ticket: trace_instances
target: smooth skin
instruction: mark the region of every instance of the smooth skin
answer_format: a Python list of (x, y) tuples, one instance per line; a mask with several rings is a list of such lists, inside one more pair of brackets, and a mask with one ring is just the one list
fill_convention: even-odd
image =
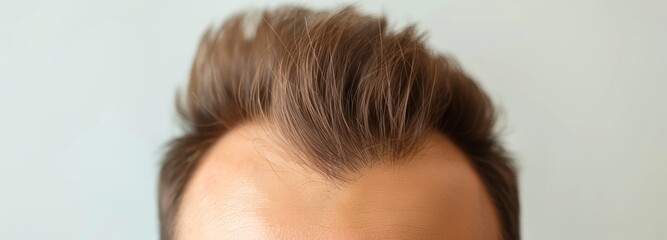
[(405, 164), (398, 166), (375, 166), (354, 175), (352, 180), (344, 184), (336, 184), (273, 150), (271, 142), (260, 125), (246, 124), (230, 131), (219, 139), (204, 157), (187, 186), (178, 217), (176, 229), (176, 240), (206, 239), (476, 239), (500, 239), (499, 224), (490, 198), (468, 160), (444, 135), (432, 134), (426, 140), (426, 146)]

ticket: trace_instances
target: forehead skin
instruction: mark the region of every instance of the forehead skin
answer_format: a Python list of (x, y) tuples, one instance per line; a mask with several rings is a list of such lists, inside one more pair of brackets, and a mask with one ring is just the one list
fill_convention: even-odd
[(175, 232), (177, 240), (201, 239), (499, 239), (499, 226), (491, 201), (480, 180), (463, 154), (445, 137), (435, 134), (428, 137), (425, 148), (405, 165), (391, 167), (379, 166), (364, 170), (347, 183), (336, 185), (271, 150), (265, 136), (258, 126), (246, 125), (235, 129), (219, 139), (205, 156), (189, 183), (182, 202)]

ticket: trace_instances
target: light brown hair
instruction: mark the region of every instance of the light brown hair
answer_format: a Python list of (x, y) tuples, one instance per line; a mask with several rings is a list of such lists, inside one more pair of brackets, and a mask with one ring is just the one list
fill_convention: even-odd
[(162, 239), (171, 239), (183, 192), (201, 157), (213, 143), (229, 130), (244, 123), (259, 121), (271, 127), (272, 134), (284, 144), (294, 159), (334, 181), (345, 182), (351, 174), (376, 164), (402, 164), (401, 159), (417, 151), (427, 133), (438, 132), (450, 138), (468, 157), (492, 198), (502, 230), (503, 240), (519, 239), (519, 202), (516, 176), (512, 161), (498, 141), (494, 131), (495, 117), (493, 104), (480, 87), (451, 60), (425, 46), (422, 35), (411, 26), (399, 31), (388, 31), (385, 18), (363, 14), (351, 7), (328, 11), (315, 11), (299, 7), (283, 7), (256, 15), (239, 14), (226, 21), (220, 29), (207, 31), (202, 38), (192, 69), (186, 98), (178, 103), (186, 133), (172, 141), (163, 161), (159, 182), (159, 208)]

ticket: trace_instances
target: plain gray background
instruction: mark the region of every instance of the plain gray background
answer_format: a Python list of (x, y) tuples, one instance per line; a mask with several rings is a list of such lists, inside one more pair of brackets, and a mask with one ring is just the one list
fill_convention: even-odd
[[(541, 1), (517, 0), (495, 1), (443, 0), (439, 1), (363, 1), (357, 3), (366, 11), (386, 14), (397, 27), (413, 22), (429, 33), (429, 43), (436, 48), (455, 56), (469, 73), (480, 81), (503, 110), (502, 123), (506, 142), (520, 162), (523, 239), (664, 239), (667, 234), (667, 126), (667, 46), (667, 1), (642, 1), (575, 0)], [(0, 239), (156, 239), (158, 235), (156, 203), (156, 174), (164, 143), (179, 132), (173, 106), (176, 90), (185, 85), (198, 39), (207, 26), (218, 23), (232, 12), (249, 7), (276, 6), (275, 1), (139, 1), (129, 0), (107, 1), (66, 0), (2, 1), (0, 9)], [(331, 2), (309, 2), (308, 6), (336, 6)]]

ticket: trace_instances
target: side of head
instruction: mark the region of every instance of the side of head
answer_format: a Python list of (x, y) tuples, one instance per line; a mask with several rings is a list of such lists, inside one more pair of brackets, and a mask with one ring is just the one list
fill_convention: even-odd
[[(385, 19), (360, 13), (351, 7), (330, 11), (317, 11), (296, 7), (285, 7), (255, 15), (236, 15), (216, 30), (210, 30), (204, 34), (191, 73), (187, 97), (180, 107), (186, 129), (184, 135), (174, 140), (165, 156), (160, 176), (159, 196), (161, 231), (162, 239), (174, 239), (185, 226), (179, 218), (186, 215), (183, 204), (186, 195), (206, 197), (197, 192), (205, 182), (216, 182), (217, 175), (206, 169), (232, 167), (236, 169), (257, 159), (282, 162), (275, 167), (287, 170), (302, 167), (305, 178), (295, 177), (293, 183), (305, 180), (325, 183), (300, 191), (311, 193), (307, 199), (322, 195), (331, 200), (329, 205), (318, 204), (316, 211), (325, 212), (315, 218), (339, 217), (344, 222), (351, 215), (360, 216), (360, 212), (385, 211), (374, 206), (360, 207), (359, 202), (380, 201), (364, 192), (385, 188), (383, 184), (395, 184), (397, 190), (404, 186), (403, 195), (418, 196), (402, 201), (381, 201), (391, 206), (436, 204), (450, 200), (424, 201), (431, 190), (419, 191), (414, 187), (435, 182), (461, 189), (473, 188), (478, 185), (452, 185), (451, 181), (479, 182), (493, 209), (489, 216), (498, 224), (497, 235), (503, 239), (519, 239), (519, 204), (516, 177), (512, 162), (494, 135), (495, 114), (492, 103), (483, 91), (452, 61), (426, 47), (413, 26), (396, 32), (388, 30)], [(438, 176), (440, 166), (445, 177), (470, 170), (473, 177), (443, 178)], [(286, 185), (277, 185), (267, 178), (269, 189), (281, 189)], [(260, 195), (270, 198), (291, 190), (286, 188), (280, 192)], [(286, 219), (263, 217), (277, 224)], [(416, 179), (413, 185), (395, 179)], [(376, 169), (399, 169), (388, 174)], [(326, 222), (334, 226), (326, 229), (336, 229), (337, 223)], [(258, 146), (267, 146), (265, 151), (257, 150)], [(454, 158), (456, 164), (443, 164)], [(288, 196), (288, 202), (301, 201)], [(340, 209), (348, 209), (350, 213), (342, 214)], [(397, 199), (395, 195), (380, 199)], [(276, 177), (282, 176), (273, 168)], [(235, 173), (222, 171), (227, 176)], [(221, 191), (224, 195), (234, 191)], [(236, 151), (243, 154), (227, 154)]]

